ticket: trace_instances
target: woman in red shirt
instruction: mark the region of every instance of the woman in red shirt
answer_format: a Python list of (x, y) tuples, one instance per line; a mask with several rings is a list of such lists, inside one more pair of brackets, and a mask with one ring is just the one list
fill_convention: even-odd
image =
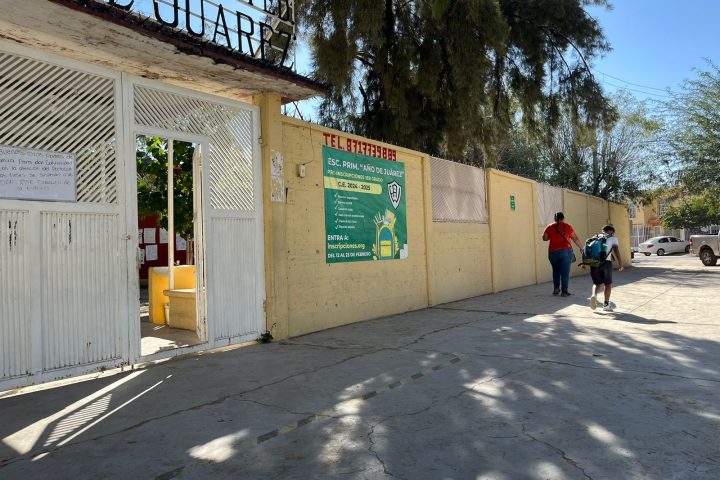
[(573, 258), (573, 251), (570, 239), (582, 250), (580, 242), (571, 225), (565, 223), (563, 212), (557, 212), (554, 217), (555, 222), (547, 226), (542, 237), (544, 241), (549, 241), (549, 260), (552, 266), (554, 290), (553, 295), (561, 294), (563, 297), (571, 295), (568, 289), (570, 269)]

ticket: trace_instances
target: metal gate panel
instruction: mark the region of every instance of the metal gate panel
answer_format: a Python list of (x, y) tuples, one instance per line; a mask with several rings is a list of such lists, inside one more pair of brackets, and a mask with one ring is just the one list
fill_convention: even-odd
[(0, 144), (44, 150), (73, 153), (76, 157), (77, 202), (117, 203), (117, 173), (115, 147), (116, 141), (115, 80), (61, 66), (0, 52)]
[[(211, 218), (209, 231), (214, 249), (212, 255), (214, 260), (212, 269), (207, 269), (207, 275), (210, 311), (214, 322), (214, 335), (216, 340), (245, 335), (260, 333), (257, 321), (259, 310), (258, 298), (262, 296), (263, 285), (259, 285), (253, 273), (257, 271), (259, 259), (254, 254), (256, 247), (256, 223), (255, 219), (235, 218)], [(233, 241), (222, 241), (222, 239), (233, 239)]]
[[(3, 287), (0, 293), (0, 360), (0, 388), (88, 372), (100, 365), (117, 365), (127, 353), (123, 339), (127, 337), (127, 310), (124, 300), (127, 294), (126, 242), (124, 196), (124, 164), (119, 160), (118, 139), (121, 117), (120, 74), (45, 55), (40, 59), (32, 50), (0, 43), (0, 145), (68, 153), (75, 155), (76, 202), (57, 202), (4, 200), (0, 216), (0, 277)], [(17, 244), (6, 235), (14, 219), (18, 220)]]
[(144, 127), (203, 136), (209, 139), (207, 158), (203, 158), (205, 200), (204, 204), (206, 260), (208, 332), (212, 340), (223, 340), (255, 336), (265, 325), (263, 307), (264, 287), (261, 170), (257, 139), (258, 117), (257, 108), (183, 93), (175, 89), (138, 84), (133, 89), (135, 122), (140, 132)]
[(28, 262), (27, 247), (27, 212), (17, 211), (0, 211), (0, 286), (0, 318), (4, 320), (0, 322), (0, 379), (9, 378), (30, 373), (30, 326)]
[(42, 213), (42, 281), (40, 293), (42, 304), (42, 330), (45, 370), (95, 363), (121, 357), (120, 326), (117, 322), (119, 281), (118, 276), (106, 274), (119, 270), (119, 258), (117, 246), (118, 233), (118, 215), (109, 214), (65, 213)]

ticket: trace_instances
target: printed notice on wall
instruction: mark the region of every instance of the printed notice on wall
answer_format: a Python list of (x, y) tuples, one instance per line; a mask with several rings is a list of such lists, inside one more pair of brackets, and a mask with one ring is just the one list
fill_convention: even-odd
[(143, 243), (148, 244), (155, 244), (156, 242), (156, 228), (144, 228)]
[(187, 249), (187, 242), (184, 238), (177, 234), (176, 233), (175, 242), (175, 249), (178, 251), (186, 251)]
[(158, 259), (158, 247), (155, 243), (154, 245), (150, 245), (146, 246), (145, 251), (145, 260), (150, 261), (157, 261)]
[(12, 147), (0, 145), (0, 198), (30, 200), (76, 202), (75, 170), (75, 156), (72, 154)]
[(407, 232), (407, 220), (405, 196), (405, 171), (403, 163), (383, 160), (358, 154), (337, 150), (323, 146), (326, 236), (326, 262), (330, 263), (381, 260), (403, 259), (408, 257)]

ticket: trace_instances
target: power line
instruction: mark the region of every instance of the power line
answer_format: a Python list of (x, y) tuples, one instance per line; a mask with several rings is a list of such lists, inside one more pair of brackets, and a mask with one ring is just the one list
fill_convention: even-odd
[(634, 83), (612, 75), (606, 73), (593, 68), (594, 71), (600, 74), (627, 84), (646, 89), (654, 90), (662, 92), (667, 93), (667, 89), (664, 89), (645, 85)]
[(613, 86), (617, 88), (631, 91), (641, 93), (666, 99), (672, 99), (673, 97), (666, 95), (650, 92), (632, 88), (626, 86), (614, 84), (614, 83), (603, 80), (601, 82), (608, 85)]

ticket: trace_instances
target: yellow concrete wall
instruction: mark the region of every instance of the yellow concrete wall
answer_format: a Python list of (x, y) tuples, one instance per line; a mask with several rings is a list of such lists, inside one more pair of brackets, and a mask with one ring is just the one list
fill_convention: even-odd
[[(260, 96), (255, 101), (262, 109), (265, 218), (268, 327), (277, 338), (300, 335), (358, 321), (409, 311), (473, 296), (549, 281), (551, 276), (546, 243), (540, 239), (545, 226), (537, 224), (535, 182), (491, 169), (487, 170), (489, 224), (451, 223), (432, 223), (429, 157), (417, 152), (385, 145), (397, 151), (397, 160), (405, 164), (409, 259), (381, 262), (325, 263), (326, 253), (322, 146), (328, 133), (363, 141), (358, 137), (279, 115), (279, 98)], [(565, 217), (582, 241), (609, 221), (615, 223), (629, 259), (629, 221), (625, 209), (579, 193), (565, 190), (563, 196)], [(286, 202), (269, 202), (269, 158), (275, 152), (283, 153)], [(298, 165), (305, 166), (305, 177), (298, 176)], [(511, 209), (510, 195), (515, 197), (515, 211)], [(573, 266), (573, 275), (582, 272)]]
[(286, 234), (286, 204), (282, 202), (271, 202), (271, 157), (274, 152), (282, 152), (283, 143), (283, 122), (281, 112), (281, 97), (274, 93), (263, 93), (253, 97), (253, 103), (259, 107), (260, 114), (262, 164), (264, 244), (265, 282), (265, 301), (266, 327), (277, 340), (289, 337), (288, 324), (288, 288)]
[(631, 230), (630, 221), (626, 207), (619, 204), (609, 203), (610, 223), (612, 223), (616, 230), (615, 234), (619, 241), (622, 259), (625, 266), (627, 267), (631, 266)]
[(547, 225), (537, 225), (535, 237), (536, 237), (536, 271), (537, 283), (552, 282), (552, 268), (549, 262), (548, 255), (548, 242), (543, 241), (542, 238)]
[[(492, 169), (488, 169), (488, 204), (492, 253), (493, 291), (500, 291), (536, 283), (536, 233), (534, 185), (532, 181)], [(516, 210), (511, 210), (511, 196), (515, 197)]]
[[(588, 215), (588, 201), (590, 197), (587, 195), (569, 190), (564, 190), (564, 207), (565, 221), (572, 226), (582, 245), (590, 235), (591, 227)], [(576, 264), (581, 261), (579, 249), (573, 243), (573, 248), (578, 261), (571, 267), (571, 275), (575, 276), (580, 274), (589, 273), (589, 271), (578, 268)]]
[(492, 280), (490, 260), (490, 236), (488, 224), (464, 223), (433, 222), (429, 245), (432, 252), (430, 270), (430, 274), (433, 296), (433, 304), (440, 304), (488, 293), (492, 292)]
[[(594, 235), (600, 233), (603, 227), (611, 222), (610, 221), (608, 202), (600, 198), (589, 196), (587, 198), (589, 234)], [(583, 241), (585, 240), (581, 237)]]
[[(425, 183), (429, 176), (427, 156), (397, 147), (397, 160), (404, 163), (406, 175), (406, 197), (409, 258), (402, 260), (378, 262), (373, 261), (326, 264), (326, 251), (322, 146), (324, 142), (323, 132), (338, 134), (346, 138), (360, 138), (283, 116), (282, 135), (282, 151), (284, 155), (287, 202), (285, 206), (285, 222), (287, 262), (288, 333), (293, 336), (363, 320), (427, 307), (429, 302), (427, 269), (426, 232), (429, 228), (428, 194)], [(297, 174), (298, 164), (305, 164), (306, 176), (301, 179)]]

